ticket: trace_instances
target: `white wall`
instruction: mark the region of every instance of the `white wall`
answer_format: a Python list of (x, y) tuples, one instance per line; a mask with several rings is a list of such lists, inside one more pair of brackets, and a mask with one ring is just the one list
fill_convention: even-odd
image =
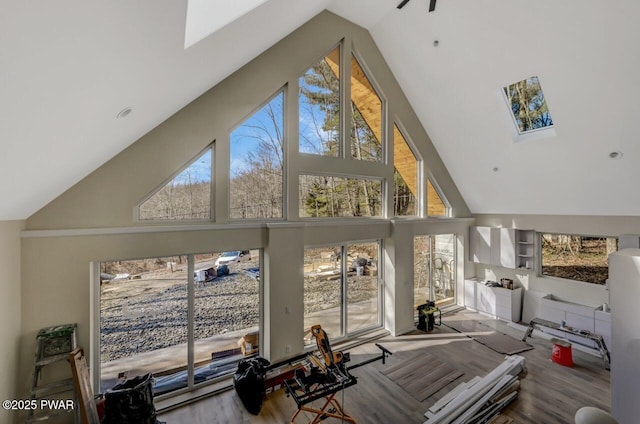
[(617, 306), (611, 309), (612, 341), (611, 380), (611, 408), (613, 417), (621, 424), (630, 424), (637, 423), (640, 415), (640, 364), (638, 360), (640, 356), (640, 313), (638, 307), (638, 301), (640, 297), (640, 249), (623, 249), (622, 251), (612, 254), (610, 258), (611, 299)]
[[(16, 399), (16, 388), (17, 374), (19, 367), (19, 351), (21, 327), (20, 238), (20, 232), (24, 221), (0, 221), (0, 341), (0, 358), (2, 358), (2, 365), (0, 369), (0, 400)], [(0, 409), (0, 423), (11, 423), (15, 415), (12, 411)]]
[[(539, 232), (616, 237), (623, 234), (640, 234), (640, 217), (594, 216), (527, 215), (477, 215), (476, 225), (497, 226), (522, 229), (532, 229)], [(551, 293), (564, 300), (586, 305), (596, 306), (609, 301), (609, 293), (606, 287), (594, 284), (577, 282), (545, 276), (538, 276), (535, 271), (515, 270), (481, 264), (475, 264), (475, 275), (480, 278), (494, 279), (505, 278), (511, 278), (525, 289)]]

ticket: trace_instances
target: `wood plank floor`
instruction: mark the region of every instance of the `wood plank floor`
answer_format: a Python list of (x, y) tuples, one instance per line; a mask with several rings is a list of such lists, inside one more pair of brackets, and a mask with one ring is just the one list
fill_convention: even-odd
[[(461, 382), (470, 380), (477, 375), (482, 377), (502, 362), (504, 356), (443, 325), (430, 333), (419, 333), (395, 337), (388, 336), (377, 341), (394, 353), (387, 362), (387, 367), (395, 365), (420, 352), (426, 352), (464, 372), (463, 376), (420, 403), (380, 372), (385, 366), (377, 362), (355, 369), (352, 373), (358, 377), (358, 384), (347, 389), (336, 397), (343, 403), (344, 409), (361, 423), (421, 423), (425, 421), (424, 412), (434, 403)], [(609, 372), (605, 370), (601, 358), (573, 349), (574, 368), (567, 368), (549, 361), (552, 344), (545, 339), (533, 338), (527, 340), (535, 349), (521, 353), (526, 359), (527, 375), (521, 379), (521, 390), (519, 396), (504, 412), (518, 423), (572, 423), (575, 412), (582, 406), (593, 406), (610, 411), (610, 387)], [(171, 424), (184, 423), (197, 424), (226, 423), (287, 423), (296, 411), (295, 401), (285, 396), (282, 390), (269, 395), (259, 415), (255, 417), (246, 411), (235, 392), (232, 390), (159, 415), (159, 419)], [(505, 333), (521, 338), (524, 334), (501, 321), (493, 320), (477, 313), (463, 311), (442, 319), (477, 319)], [(375, 356), (379, 351), (372, 342), (350, 350), (353, 364)], [(307, 417), (298, 417), (295, 423), (305, 423), (311, 420)], [(328, 418), (325, 422), (340, 422)]]

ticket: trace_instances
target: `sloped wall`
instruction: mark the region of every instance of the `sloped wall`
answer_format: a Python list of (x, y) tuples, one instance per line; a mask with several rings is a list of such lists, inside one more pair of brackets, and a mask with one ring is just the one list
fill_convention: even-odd
[[(288, 141), (288, 173), (296, 180), (299, 169), (347, 174), (370, 173), (371, 166), (357, 161), (339, 161), (322, 158), (308, 160), (297, 153), (297, 81), (303, 72), (342, 40), (347, 48), (352, 48), (363, 58), (368, 70), (388, 102), (389, 126), (395, 119), (401, 123), (453, 208), (454, 216), (463, 217), (469, 215), (469, 211), (457, 188), (391, 72), (367, 31), (329, 12), (325, 11), (304, 25), (178, 112), (28, 219), (28, 229), (88, 228), (132, 226), (137, 224), (134, 220), (134, 206), (167, 178), (215, 140), (215, 220), (221, 223), (228, 222), (229, 132), (273, 94), (287, 85), (285, 97)], [(392, 180), (392, 172), (385, 166), (378, 176)], [(291, 194), (295, 196), (295, 184), (291, 184)]]

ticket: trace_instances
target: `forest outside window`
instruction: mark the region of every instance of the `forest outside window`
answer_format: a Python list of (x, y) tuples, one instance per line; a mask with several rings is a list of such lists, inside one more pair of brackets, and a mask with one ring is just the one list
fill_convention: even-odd
[(229, 218), (234, 219), (283, 219), (284, 151), (284, 94), (282, 90), (230, 134), (230, 203)]
[(540, 237), (541, 267), (540, 271), (542, 275), (602, 285), (606, 284), (608, 276), (608, 258), (609, 254), (617, 251), (617, 238), (613, 237), (585, 236), (581, 235), (541, 233)]
[(335, 157), (340, 156), (340, 46), (338, 46), (305, 72), (303, 76), (299, 78), (299, 152), (304, 153)]
[(382, 217), (382, 181), (376, 179), (354, 178), (324, 175), (299, 175), (299, 201), (299, 217), (325, 218), (338, 217)]
[(140, 220), (211, 220), (212, 149), (208, 148), (203, 154), (198, 157), (187, 167), (143, 201), (138, 208), (138, 216)]
[(352, 55), (351, 64), (351, 154), (353, 159), (383, 162), (383, 102), (357, 59)]

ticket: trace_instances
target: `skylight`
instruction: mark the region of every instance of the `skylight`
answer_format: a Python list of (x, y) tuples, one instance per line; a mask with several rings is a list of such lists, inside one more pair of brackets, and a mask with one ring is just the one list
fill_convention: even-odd
[(506, 86), (503, 90), (515, 124), (519, 134), (522, 134), (554, 126), (538, 77), (533, 76), (524, 80)]
[(269, 0), (238, 0), (232, 1), (224, 0), (188, 0), (185, 33), (185, 49), (193, 45), (237, 19)]

